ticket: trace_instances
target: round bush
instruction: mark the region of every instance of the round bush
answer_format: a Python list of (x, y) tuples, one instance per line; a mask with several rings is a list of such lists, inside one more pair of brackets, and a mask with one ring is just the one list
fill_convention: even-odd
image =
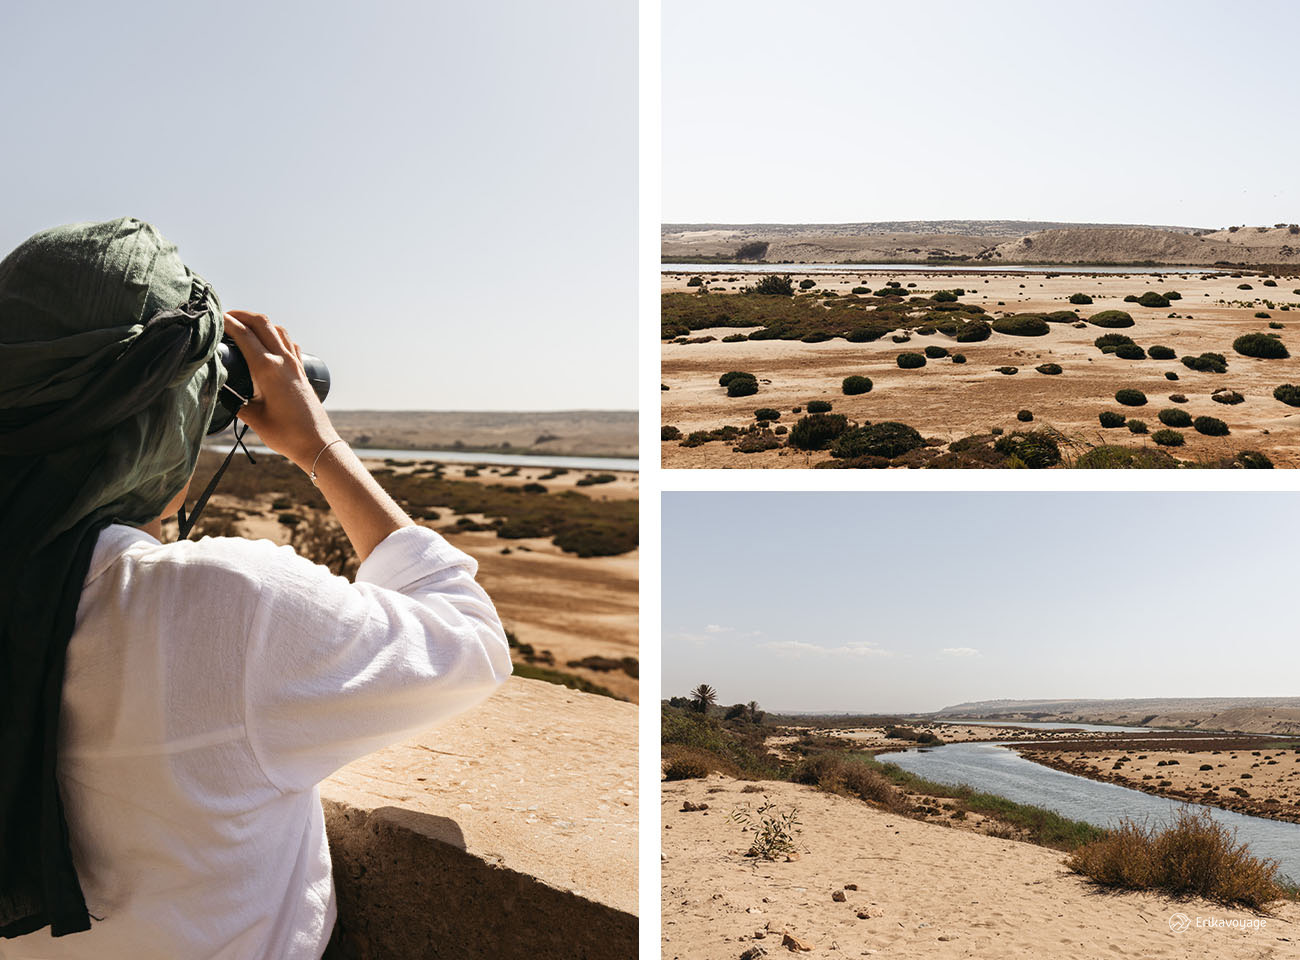
[(752, 373), (740, 371), (730, 371), (720, 376), (718, 381), (719, 385), (725, 387), (734, 380), (740, 378), (757, 380), (756, 376)]
[(847, 429), (847, 420), (843, 414), (822, 414), (803, 416), (790, 430), (789, 443), (794, 448), (807, 451), (824, 449), (837, 437)]
[(1141, 306), (1153, 308), (1161, 308), (1170, 306), (1170, 301), (1164, 296), (1158, 292), (1154, 291), (1147, 291), (1137, 301)]
[(1182, 296), (1178, 291), (1172, 290), (1164, 292), (1164, 296), (1170, 301), (1181, 300)]
[(946, 348), (935, 345), (929, 345), (924, 348), (924, 353), (927, 358), (934, 359), (942, 358), (948, 356), (949, 352)]
[(984, 320), (973, 320), (965, 323), (956, 334), (955, 341), (963, 343), (987, 341), (991, 335), (992, 329), (989, 323)]
[(1033, 469), (1043, 469), (1059, 464), (1061, 457), (1058, 444), (1052, 437), (1042, 431), (1026, 432), (1017, 431), (998, 438), (994, 445), (995, 450), (1007, 457), (1017, 459), (1027, 467)]
[(1004, 375), (1014, 375), (1019, 372), (1017, 367), (1008, 365), (995, 368), (996, 371)]
[(951, 358), (952, 362), (956, 364), (963, 364), (967, 362), (964, 354), (958, 353), (954, 353)]
[(1149, 431), (1147, 425), (1143, 420), (1132, 419), (1127, 422), (1128, 429), (1134, 434), (1145, 434)]
[(1092, 304), (1093, 300), (1089, 295), (1082, 293), (1075, 293), (1069, 297), (1069, 302), (1073, 304), (1083, 305)]
[(1147, 397), (1142, 391), (1130, 388), (1124, 388), (1116, 392), (1115, 397), (1116, 401), (1125, 406), (1141, 406), (1147, 404)]
[(1166, 426), (1171, 427), (1185, 428), (1192, 426), (1192, 417), (1184, 410), (1173, 408), (1162, 409), (1157, 415), (1160, 422)]
[(1253, 333), (1238, 337), (1233, 343), (1233, 349), (1238, 353), (1252, 358), (1283, 359), (1289, 357), (1289, 352), (1284, 344), (1274, 336), (1261, 333)]
[(1171, 371), (1167, 371), (1164, 375), (1167, 380), (1172, 381), (1179, 381), (1179, 375), (1175, 372)]
[(842, 392), (846, 395), (858, 395), (870, 392), (873, 386), (872, 381), (867, 376), (853, 375), (843, 379), (842, 384)]
[(942, 290), (935, 293), (932, 298), (935, 302), (957, 302), (958, 296), (955, 292), (947, 290)]
[(846, 340), (856, 343), (869, 342), (873, 342), (881, 337), (881, 330), (870, 328), (857, 328), (846, 334)]
[(903, 423), (886, 421), (846, 430), (837, 437), (831, 447), (831, 455), (836, 458), (849, 459), (866, 456), (875, 456), (891, 459), (924, 445), (924, 441), (918, 431)]
[(800, 338), (803, 343), (819, 343), (829, 341), (832, 337), (831, 333), (824, 331), (815, 331), (807, 334)]
[(1014, 315), (999, 318), (994, 320), (992, 326), (995, 331), (1006, 335), (1023, 336), (1043, 336), (1050, 332), (1050, 328), (1047, 322), (1040, 316), (1032, 314)]
[(1284, 384), (1275, 388), (1273, 392), (1274, 398), (1290, 406), (1300, 407), (1300, 387), (1292, 384)]
[(815, 281), (811, 279), (802, 279), (798, 285), (800, 290), (807, 290), (812, 289), (815, 285)]
[(1238, 453), (1234, 459), (1235, 463), (1246, 469), (1273, 469), (1274, 465), (1266, 455), (1258, 451), (1245, 450)]
[(783, 435), (788, 432), (788, 428), (784, 425), (777, 425), (774, 429), (774, 434), (779, 435)]
[(1188, 402), (1187, 397), (1181, 394), (1173, 394), (1169, 396), (1169, 401), (1176, 403), (1184, 403)]
[(670, 441), (680, 439), (682, 435), (679, 429), (672, 425), (663, 425), (661, 428), (661, 441)]
[(759, 385), (756, 379), (735, 378), (728, 382), (726, 389), (728, 397), (741, 397), (755, 395), (758, 391)]
[(1134, 326), (1134, 322), (1130, 314), (1124, 311), (1116, 310), (1106, 310), (1098, 313), (1088, 318), (1088, 322), (1096, 326), (1107, 328), (1125, 328)]
[(1035, 368), (1037, 372), (1046, 375), (1058, 375), (1062, 373), (1062, 367), (1058, 364), (1049, 362), (1040, 365)]
[(754, 411), (755, 420), (773, 421), (778, 420), (781, 416), (780, 411), (774, 408), (759, 408)]
[(1270, 319), (1271, 315), (1265, 311), (1257, 311), (1254, 316), (1259, 319)]
[(808, 402), (806, 406), (808, 414), (813, 414), (828, 413), (832, 408), (832, 404), (828, 401), (814, 400)]
[(1235, 405), (1244, 402), (1244, 397), (1241, 393), (1231, 390), (1224, 389), (1215, 392), (1211, 395), (1211, 399), (1215, 402), (1230, 405)]
[(1023, 422), (1032, 422), (1034, 419), (1033, 413), (1027, 409), (1022, 409), (1017, 412), (1016, 416), (1018, 421)]
[(1225, 373), (1227, 368), (1226, 358), (1222, 354), (1207, 352), (1196, 357), (1186, 356), (1181, 358), (1182, 363), (1190, 369), (1201, 372)]
[(1146, 351), (1140, 346), (1136, 344), (1121, 344), (1115, 348), (1115, 355), (1121, 359), (1132, 360), (1141, 360), (1146, 358)]
[(913, 352), (905, 352), (898, 355), (896, 362), (899, 368), (906, 369), (914, 369), (926, 366), (926, 359), (922, 354)]
[(1171, 360), (1176, 358), (1176, 354), (1173, 349), (1163, 345), (1153, 345), (1148, 350), (1148, 354), (1152, 359), (1163, 360)]
[(1122, 345), (1134, 345), (1135, 342), (1128, 335), (1120, 334), (1106, 334), (1098, 337), (1094, 340), (1094, 346), (1104, 351), (1108, 348), (1116, 348)]
[(1151, 434), (1152, 441), (1158, 445), (1162, 446), (1173, 447), (1182, 446), (1185, 441), (1184, 435), (1175, 430), (1163, 429)]
[(1044, 319), (1050, 323), (1073, 323), (1078, 320), (1078, 316), (1072, 311), (1054, 311), (1045, 315)]
[(1208, 416), (1198, 416), (1193, 422), (1193, 428), (1201, 434), (1209, 436), (1225, 436), (1229, 434), (1228, 425), (1220, 419)]
[(1103, 428), (1117, 428), (1123, 426), (1126, 420), (1125, 414), (1113, 411), (1101, 411), (1099, 414), (1099, 422)]
[(871, 289), (863, 286), (855, 286), (851, 291), (852, 294), (865, 296), (871, 294)]
[(896, 343), (904, 343), (909, 342), (911, 338), (910, 335), (897, 334), (891, 336), (891, 340)]

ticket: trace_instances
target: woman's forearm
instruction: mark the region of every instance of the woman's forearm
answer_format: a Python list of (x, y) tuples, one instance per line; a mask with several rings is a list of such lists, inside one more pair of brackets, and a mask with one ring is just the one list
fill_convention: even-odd
[(333, 511), (361, 561), (365, 561), (374, 548), (396, 530), (414, 524), (411, 519), (380, 486), (347, 444), (335, 442), (322, 451), (315, 464), (316, 483)]

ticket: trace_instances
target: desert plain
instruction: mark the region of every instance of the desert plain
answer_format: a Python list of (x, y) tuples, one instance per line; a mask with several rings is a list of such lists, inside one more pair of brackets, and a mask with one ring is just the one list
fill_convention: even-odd
[[(975, 436), (983, 449), (1014, 431), (1046, 431), (1058, 440), (1065, 466), (1097, 447), (1123, 447), (1151, 455), (1142, 466), (1233, 466), (1243, 450), (1261, 451), (1275, 467), (1300, 467), (1300, 409), (1274, 397), (1276, 387), (1300, 382), (1300, 353), (1284, 359), (1257, 359), (1234, 352), (1234, 340), (1245, 334), (1268, 334), (1299, 351), (1300, 277), (1224, 267), (1220, 274), (1197, 268), (1171, 273), (1070, 273), (1067, 266), (1024, 272), (933, 271), (918, 266), (884, 270), (806, 271), (796, 264), (770, 268), (790, 276), (798, 300), (844, 310), (857, 287), (918, 298), (917, 311), (932, 309), (933, 294), (960, 288), (959, 302), (977, 307), (988, 322), (1009, 314), (1077, 313), (1074, 322), (1049, 321), (1044, 335), (1026, 336), (995, 332), (980, 342), (959, 342), (941, 332), (900, 329), (871, 341), (747, 338), (763, 326), (695, 326), (686, 334), (668, 328), (662, 347), (662, 422), (666, 428), (661, 463), (670, 468), (742, 467), (802, 468), (836, 464), (828, 449), (795, 449), (788, 436), (810, 401), (824, 401), (851, 423), (900, 422), (916, 430), (926, 442), (889, 466), (997, 466), (997, 457), (948, 456), (952, 442)], [(699, 297), (721, 317), (728, 313), (728, 300), (760, 277), (706, 264), (695, 270), (662, 274), (666, 321), (674, 298)], [(751, 429), (758, 409), (775, 409), (770, 448), (737, 453), (737, 438), (689, 441), (721, 428)], [(1223, 421), (1227, 435), (1208, 435), (1180, 426), (1181, 446), (1159, 446), (1151, 437), (1166, 427), (1157, 417), (1165, 409)], [(1175, 359), (1126, 359), (1093, 345), (1099, 335), (1125, 335), (1144, 348), (1161, 345), (1175, 352)], [(730, 397), (718, 378), (730, 371), (751, 372), (758, 381), (756, 394)], [(1227, 360), (1226, 373), (1193, 370), (1180, 360), (1217, 352)], [(934, 347), (945, 351), (914, 370), (899, 368), (898, 355)], [(1111, 309), (1126, 312), (1134, 323), (1124, 328), (1097, 327), (1088, 318)], [(1181, 296), (1158, 308), (1124, 301), (1150, 291)], [(870, 392), (845, 396), (841, 382), (852, 375), (870, 378)], [(1119, 390), (1140, 390), (1146, 402), (1125, 407), (1115, 399)], [(1118, 413), (1121, 425), (1102, 427), (1102, 411)], [(863, 297), (864, 318), (870, 319), (876, 301)], [(1055, 375), (1036, 370), (1049, 363), (1061, 368)], [(1092, 303), (1071, 304), (1075, 294), (1085, 294)]]

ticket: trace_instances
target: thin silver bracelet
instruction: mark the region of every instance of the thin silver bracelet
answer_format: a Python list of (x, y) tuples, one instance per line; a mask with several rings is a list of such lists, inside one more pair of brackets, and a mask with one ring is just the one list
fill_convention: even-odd
[(321, 457), (329, 447), (337, 443), (341, 443), (345, 442), (341, 437), (327, 443), (317, 455), (313, 462), (309, 476), (313, 485), (319, 486), (317, 477), (316, 468)]

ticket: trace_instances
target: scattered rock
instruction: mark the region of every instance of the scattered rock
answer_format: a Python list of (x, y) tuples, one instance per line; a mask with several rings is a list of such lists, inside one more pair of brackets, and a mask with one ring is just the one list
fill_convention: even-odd
[(846, 897), (844, 890), (837, 890), (832, 893), (832, 900), (835, 902), (846, 902)]
[(767, 955), (767, 951), (762, 946), (752, 946), (740, 955), (739, 960), (756, 960)]
[(869, 913), (866, 909), (863, 909), (856, 912), (856, 917), (861, 920), (869, 919), (871, 915)]
[(813, 949), (813, 945), (809, 942), (801, 940), (792, 935), (787, 931), (783, 931), (782, 945), (792, 952), (809, 952)]
[(709, 809), (709, 805), (706, 803), (695, 803), (689, 800), (686, 800), (681, 808), (681, 812), (691, 812), (704, 811)]
[(856, 891), (859, 889), (857, 883), (849, 883), (844, 885), (843, 889), (847, 891)]

